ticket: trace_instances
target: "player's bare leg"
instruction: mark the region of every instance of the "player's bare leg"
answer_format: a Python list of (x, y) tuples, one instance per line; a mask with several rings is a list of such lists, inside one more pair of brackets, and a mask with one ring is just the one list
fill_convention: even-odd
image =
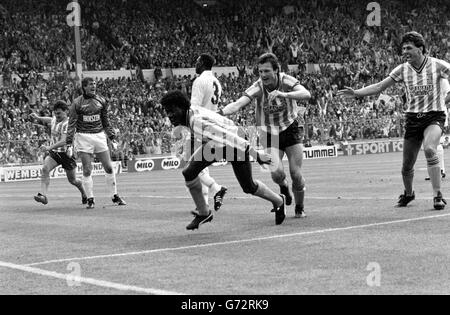
[(115, 203), (119, 205), (126, 205), (126, 202), (118, 195), (117, 190), (117, 186), (115, 173), (112, 164), (109, 151), (105, 151), (103, 152), (95, 154), (100, 161), (101, 162), (106, 174), (105, 175), (106, 184), (109, 190), (113, 203)]
[(272, 164), (270, 167), (272, 180), (279, 185), (280, 189), (280, 193), (286, 197), (286, 205), (292, 205), (292, 195), (290, 194), (289, 187), (286, 174), (283, 165), (282, 160), (284, 156), (284, 151), (279, 150), (275, 148), (269, 148), (264, 150), (271, 155), (272, 159)]
[(80, 191), (82, 199), (82, 204), (87, 204), (87, 196), (85, 191), (83, 187), (82, 181), (77, 179), (76, 176), (76, 169), (72, 169), (74, 170), (66, 170), (66, 175), (69, 182), (71, 184), (78, 188), (79, 192)]
[(421, 141), (414, 139), (404, 139), (403, 150), (402, 175), (404, 186), (404, 193), (400, 195), (397, 203), (397, 207), (406, 207), (408, 203), (415, 199), (415, 195), (413, 190), (414, 168), (422, 143)]
[(50, 184), (50, 172), (55, 168), (59, 165), (58, 164), (54, 159), (49, 156), (47, 156), (45, 160), (42, 168), (41, 183), (41, 189), (39, 193), (35, 196), (34, 197), (35, 201), (45, 204), (49, 203), (48, 202), (47, 196), (49, 184)]

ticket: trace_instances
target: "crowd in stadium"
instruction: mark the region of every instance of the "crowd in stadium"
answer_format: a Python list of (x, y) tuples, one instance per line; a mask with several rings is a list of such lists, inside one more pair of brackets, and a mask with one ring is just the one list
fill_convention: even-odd
[[(298, 65), (299, 72), (294, 73), (313, 96), (308, 104), (302, 104), (301, 117), (306, 126), (305, 138), (318, 142), (397, 137), (402, 135), (402, 90), (398, 86), (382, 97), (354, 101), (335, 97), (337, 90), (346, 86), (359, 87), (384, 79), (394, 67), (402, 62), (398, 49), (401, 36), (405, 31), (418, 30), (424, 35), (430, 55), (450, 61), (450, 40), (447, 36), (450, 26), (447, 22), (450, 6), (445, 0), (434, 0), (418, 5), (419, 1), (379, 1), (382, 9), (381, 27), (366, 26), (366, 3), (354, 0), (339, 5), (339, 1), (323, 0), (301, 2), (301, 6), (287, 0), (218, 1), (216, 6), (200, 7), (194, 1), (174, 0), (119, 0), (103, 1), (80, 1), (82, 12), (81, 38), (84, 70), (151, 69), (193, 67), (196, 57), (203, 52), (208, 52), (215, 56), (218, 66), (240, 67), (236, 75), (220, 76), (224, 91), (221, 101), (224, 105), (238, 98), (246, 88), (257, 79), (255, 60), (263, 52), (272, 51), (280, 58), (283, 71), (288, 71), (288, 65)], [(5, 86), (0, 89), (0, 164), (41, 162), (44, 154), (37, 149), (48, 139), (47, 130), (30, 119), (29, 114), (34, 111), (44, 115), (51, 115), (51, 104), (57, 99), (64, 99), (70, 103), (79, 92), (67, 74), (74, 69), (74, 47), (71, 28), (66, 25), (65, 4), (57, 0), (27, 1), (4, 0), (0, 6), (0, 65)], [(116, 157), (121, 159), (140, 154), (158, 154), (170, 152), (170, 124), (159, 103), (164, 92), (176, 88), (189, 94), (194, 76), (187, 77), (160, 78), (155, 82), (146, 82), (138, 76), (128, 79), (109, 79), (98, 82), (98, 92), (109, 100), (112, 123), (118, 133), (121, 145)], [(233, 117), (240, 125), (251, 126), (254, 122), (254, 113), (251, 107)], [(321, 64), (319, 72), (307, 73), (305, 66), (310, 63)], [(40, 72), (58, 73), (44, 80)], [(343, 65), (339, 67), (324, 66), (326, 63)]]

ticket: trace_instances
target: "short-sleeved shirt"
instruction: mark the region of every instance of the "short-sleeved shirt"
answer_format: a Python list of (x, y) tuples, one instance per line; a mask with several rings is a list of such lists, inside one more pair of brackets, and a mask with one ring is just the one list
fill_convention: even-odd
[(191, 101), (191, 106), (199, 106), (213, 111), (217, 111), (220, 98), (222, 93), (222, 89), (221, 85), (219, 81), (213, 74), (211, 70), (207, 70), (202, 72), (200, 76), (196, 78), (192, 86)]
[[(298, 109), (296, 100), (278, 97), (269, 103), (268, 98), (269, 91), (265, 88), (261, 79), (259, 79), (245, 91), (244, 95), (248, 97), (252, 100), (256, 99), (256, 120), (257, 126), (262, 127), (269, 133), (276, 134), (285, 130), (296, 120)], [(293, 91), (294, 87), (301, 84), (296, 78), (281, 72), (279, 75), (278, 85), (276, 89), (282, 92), (289, 92)]]
[[(67, 134), (68, 124), (68, 118), (66, 118), (62, 121), (58, 123), (56, 117), (53, 117), (51, 121), (51, 141), (52, 145), (57, 143), (61, 141), (63, 137)], [(53, 151), (60, 152), (65, 152), (66, 149), (65, 146), (62, 146), (57, 148), (53, 149)]]
[(396, 82), (403, 82), (406, 92), (406, 100), (407, 108), (406, 112), (414, 113), (436, 111), (446, 111), (445, 100), (445, 96), (441, 89), (441, 78), (450, 75), (450, 64), (442, 60), (426, 56), (421, 66), (417, 69), (407, 62), (398, 66), (390, 73), (390, 77)]

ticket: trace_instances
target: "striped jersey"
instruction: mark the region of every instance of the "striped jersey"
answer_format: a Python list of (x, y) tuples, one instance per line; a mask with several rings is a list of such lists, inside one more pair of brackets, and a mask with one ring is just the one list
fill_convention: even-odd
[(191, 100), (191, 105), (203, 107), (213, 111), (217, 111), (219, 101), (222, 94), (222, 87), (218, 79), (213, 75), (212, 71), (208, 70), (202, 72), (195, 80), (192, 87)]
[[(53, 145), (61, 141), (66, 134), (67, 134), (68, 126), (68, 118), (66, 118), (62, 121), (58, 123), (56, 117), (53, 117), (51, 121), (51, 144)], [(52, 150), (52, 151), (61, 152), (65, 152), (66, 149), (65, 146), (61, 146)]]
[(88, 97), (81, 95), (73, 101), (70, 109), (68, 130), (66, 142), (68, 145), (73, 143), (73, 140), (75, 132), (80, 133), (99, 133), (104, 130), (110, 139), (114, 139), (115, 135), (113, 128), (110, 126), (107, 114), (107, 109), (108, 107), (106, 101), (103, 97), (96, 95), (93, 97)]
[(442, 60), (426, 56), (421, 66), (417, 69), (407, 62), (402, 64), (397, 67), (390, 73), (390, 77), (396, 82), (403, 82), (406, 92), (406, 100), (407, 108), (406, 112), (414, 113), (436, 111), (446, 111), (445, 101), (445, 96), (441, 90), (441, 78), (450, 75), (450, 64)]
[[(443, 94), (444, 99), (450, 91), (450, 84), (447, 77), (443, 77), (440, 82), (442, 94)], [(448, 127), (449, 124), (448, 119), (448, 111), (447, 107), (445, 111), (446, 115), (446, 120), (444, 126), (444, 127)]]
[[(298, 109), (296, 100), (277, 97), (269, 104), (268, 97), (269, 91), (265, 88), (261, 79), (259, 79), (243, 93), (252, 100), (256, 98), (256, 122), (257, 126), (267, 128), (271, 134), (276, 134), (287, 129), (295, 120), (297, 116)], [(293, 91), (294, 87), (301, 84), (297, 79), (284, 73), (279, 73), (277, 90), (284, 92), (288, 92)]]
[(203, 142), (203, 143), (208, 142), (214, 147), (222, 147), (229, 146), (240, 150), (245, 151), (249, 144), (248, 141), (238, 135), (238, 126), (235, 125), (233, 121), (220, 115), (213, 111), (197, 106), (191, 106), (191, 110), (194, 114), (189, 116), (189, 126), (195, 138)]

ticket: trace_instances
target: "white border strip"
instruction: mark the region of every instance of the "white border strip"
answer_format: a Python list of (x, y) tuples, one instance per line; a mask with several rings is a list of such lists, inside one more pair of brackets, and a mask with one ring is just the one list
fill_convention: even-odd
[(81, 277), (70, 274), (63, 274), (27, 266), (19, 265), (6, 262), (0, 261), (0, 267), (12, 269), (47, 277), (55, 278), (67, 281), (69, 280), (76, 283), (82, 283), (105, 288), (118, 290), (123, 291), (130, 291), (138, 293), (150, 294), (155, 295), (184, 295), (181, 293), (149, 288), (144, 288), (140, 287), (121, 284), (107, 281), (90, 278)]
[(166, 252), (191, 249), (201, 248), (215, 246), (227, 245), (245, 243), (276, 239), (290, 237), (309, 235), (329, 233), (331, 232), (345, 231), (372, 227), (419, 221), (438, 218), (446, 217), (450, 216), (450, 212), (446, 214), (429, 216), (415, 218), (398, 220), (383, 222), (360, 225), (338, 228), (330, 228), (326, 229), (303, 232), (270, 236), (246, 239), (231, 241), (220, 242), (201, 244), (169, 248), (164, 248), (149, 250), (132, 252), (113, 254), (82, 257), (51, 260), (24, 265), (26, 266), (46, 265), (48, 264), (75, 261), (90, 260), (106, 258), (123, 257), (137, 255), (141, 255), (162, 252)]

